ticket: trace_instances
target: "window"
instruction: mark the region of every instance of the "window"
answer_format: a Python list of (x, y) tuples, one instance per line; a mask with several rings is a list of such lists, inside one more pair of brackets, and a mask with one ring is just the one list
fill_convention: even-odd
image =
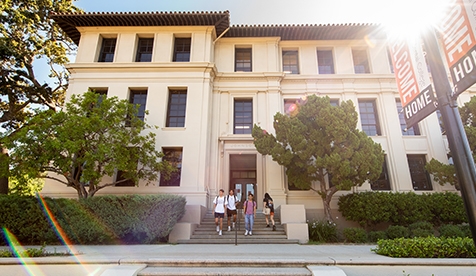
[(97, 104), (100, 105), (102, 102), (107, 96), (108, 89), (106, 88), (89, 88), (89, 91), (91, 91), (98, 95), (99, 95)]
[[(124, 180), (123, 182), (115, 184), (115, 186), (126, 187), (132, 187), (136, 186), (136, 182), (134, 182), (134, 180), (126, 178), (125, 176), (127, 172), (122, 170), (117, 170), (116, 177), (116, 182), (118, 182)], [(127, 161), (129, 161), (134, 164), (136, 169), (134, 170), (137, 170), (138, 160), (138, 155), (137, 157), (138, 149), (133, 147), (128, 147), (128, 149), (131, 155), (131, 159)]]
[(174, 50), (173, 61), (176, 62), (189, 62), (190, 60), (191, 42), (191, 38), (175, 38)]
[(252, 130), (252, 99), (235, 99), (234, 104), (234, 134), (251, 134)]
[(130, 93), (130, 103), (138, 106), (137, 114), (136, 115), (140, 120), (144, 121), (146, 104), (147, 96), (147, 90), (131, 90)]
[(446, 135), (446, 133), (445, 126), (444, 126), (442, 117), (441, 112), (438, 108), (436, 111), (436, 112), (442, 135)]
[(392, 60), (391, 53), (389, 49), (387, 49), (387, 55), (390, 67), (391, 74), (392, 73), (394, 73), (393, 61)]
[(282, 52), (283, 58), (282, 56), (283, 62), (283, 72), (288, 73), (295, 74), (299, 74), (298, 52), (299, 51), (293, 50), (295, 51), (291, 51), (287, 50), (289, 51), (284, 51)]
[(116, 38), (103, 38), (99, 57), (98, 62), (113, 62), (114, 58), (116, 43)]
[(139, 38), (138, 45), (137, 49), (136, 62), (150, 62), (152, 59), (152, 54), (154, 38)]
[(352, 49), (352, 53), (354, 66), (354, 72), (357, 74), (363, 74), (370, 73), (369, 63), (368, 60), (367, 51), (364, 49)]
[(426, 161), (425, 155), (407, 155), (408, 165), (409, 165), (410, 173), (414, 190), (432, 190), (432, 186), (429, 174), (425, 169)]
[(335, 107), (339, 106), (339, 99), (330, 99), (330, 103), (332, 107), (333, 105)]
[(168, 109), (166, 127), (184, 127), (185, 125), (186, 104), (187, 96), (187, 90), (169, 90), (169, 96)]
[(289, 115), (287, 116), (293, 115), (297, 112), (298, 108), (298, 104), (299, 100), (295, 99), (285, 99), (284, 102), (284, 114)]
[(397, 110), (399, 118), (402, 135), (411, 136), (416, 135), (420, 135), (420, 130), (418, 124), (416, 124), (408, 129), (407, 128), (406, 122), (405, 119), (403, 112), (402, 105), (400, 99), (396, 99), (396, 102)]
[(163, 160), (168, 161), (171, 165), (177, 169), (178, 170), (172, 173), (171, 173), (170, 177), (168, 180), (163, 177), (160, 178), (159, 186), (180, 186), (181, 175), (182, 159), (182, 148), (166, 148), (168, 149), (163, 149), (163, 151), (164, 155)]
[(358, 105), (359, 103), (359, 108), (361, 120), (362, 129), (368, 136), (372, 136), (381, 135), (378, 118), (375, 100), (359, 100)]
[(335, 74), (334, 69), (333, 54), (332, 50), (319, 50), (318, 48), (317, 52), (318, 66), (318, 70), (319, 74)]
[(382, 165), (382, 171), (379, 178), (376, 180), (370, 183), (371, 185), (371, 189), (374, 190), (391, 190), (389, 176), (387, 167), (386, 156)]
[(252, 70), (252, 53), (251, 48), (235, 48), (235, 72), (251, 72)]

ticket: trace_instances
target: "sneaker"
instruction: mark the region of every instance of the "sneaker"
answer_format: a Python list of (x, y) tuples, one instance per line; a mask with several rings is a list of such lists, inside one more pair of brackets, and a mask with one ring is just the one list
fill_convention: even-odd
[(220, 229), (219, 234), (220, 237), (222, 235), (222, 231)]
[(231, 231), (231, 227), (229, 225), (228, 227), (228, 231)]
[(243, 235), (247, 236), (248, 234), (248, 230), (245, 230), (245, 234)]
[(249, 231), (249, 235), (252, 236), (252, 231)]
[(216, 226), (216, 231), (219, 232), (220, 230), (219, 231), (219, 226)]
[(276, 231), (276, 227), (277, 226), (273, 225), (273, 230), (271, 231)]
[(268, 223), (266, 227), (269, 228), (270, 226)]

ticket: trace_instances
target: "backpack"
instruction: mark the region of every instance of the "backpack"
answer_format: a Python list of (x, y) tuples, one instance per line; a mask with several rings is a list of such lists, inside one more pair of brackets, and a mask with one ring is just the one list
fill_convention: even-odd
[[(235, 200), (235, 206), (237, 202), (237, 198), (236, 195), (233, 195)], [(227, 195), (226, 200), (227, 198), (227, 203), (229, 200), (229, 195)]]
[[(246, 209), (248, 206), (248, 200), (246, 200), (244, 204), (244, 208), (243, 206), (244, 209), (246, 205)], [(255, 201), (251, 201), (253, 202), (253, 208), (257, 207), (256, 206), (256, 202)]]

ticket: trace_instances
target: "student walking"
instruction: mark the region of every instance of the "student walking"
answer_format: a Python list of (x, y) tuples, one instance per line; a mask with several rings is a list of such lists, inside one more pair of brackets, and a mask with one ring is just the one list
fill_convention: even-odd
[(214, 204), (214, 214), (216, 227), (216, 231), (218, 232), (221, 237), (222, 234), (223, 220), (225, 213), (225, 207), (227, 203), (224, 194), (224, 190), (220, 188), (219, 192), (219, 196), (217, 196), (213, 202)]
[(244, 203), (245, 225), (245, 236), (249, 235), (252, 236), (253, 225), (256, 212), (256, 203), (253, 199), (253, 194), (250, 193), (248, 196), (248, 200)]
[(268, 228), (270, 227), (269, 223), (269, 219), (270, 219), (272, 223), (273, 231), (276, 231), (276, 228), (274, 218), (274, 205), (273, 200), (268, 193), (265, 193), (265, 195), (263, 201), (263, 208), (265, 216), (266, 222)]
[[(226, 208), (227, 206), (227, 219), (228, 231), (231, 231), (232, 228), (235, 229), (235, 225), (237, 216), (237, 212), (236, 208), (237, 198), (235, 194), (234, 196), (234, 190), (232, 189), (230, 189), (229, 194), (226, 199), (227, 203)], [(230, 223), (232, 217), (233, 218), (232, 227), (231, 227)]]

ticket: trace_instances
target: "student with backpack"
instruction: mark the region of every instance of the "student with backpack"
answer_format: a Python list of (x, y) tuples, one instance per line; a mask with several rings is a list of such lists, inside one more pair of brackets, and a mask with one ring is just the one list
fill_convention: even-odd
[(213, 202), (214, 204), (214, 213), (216, 228), (216, 230), (219, 234), (221, 237), (222, 233), (223, 220), (225, 213), (225, 207), (227, 203), (224, 194), (224, 190), (220, 188), (219, 192), (219, 196), (217, 196)]
[(252, 236), (253, 225), (256, 212), (256, 203), (253, 199), (253, 194), (249, 193), (248, 195), (248, 199), (244, 204), (245, 224), (245, 236), (249, 235)]
[(263, 213), (264, 211), (267, 226), (265, 227), (269, 228), (270, 227), (269, 222), (269, 217), (270, 219), (273, 227), (273, 231), (276, 231), (276, 228), (274, 218), (274, 205), (273, 200), (268, 193), (265, 193), (264, 199), (263, 202)]
[[(227, 203), (226, 208), (227, 206), (227, 219), (228, 231), (231, 231), (231, 228), (236, 229), (235, 228), (235, 226), (237, 215), (236, 205), (237, 203), (237, 198), (235, 194), (234, 196), (234, 190), (232, 189), (230, 189), (229, 194), (226, 199)], [(232, 216), (233, 218), (233, 220), (232, 227), (231, 227), (230, 222)]]

